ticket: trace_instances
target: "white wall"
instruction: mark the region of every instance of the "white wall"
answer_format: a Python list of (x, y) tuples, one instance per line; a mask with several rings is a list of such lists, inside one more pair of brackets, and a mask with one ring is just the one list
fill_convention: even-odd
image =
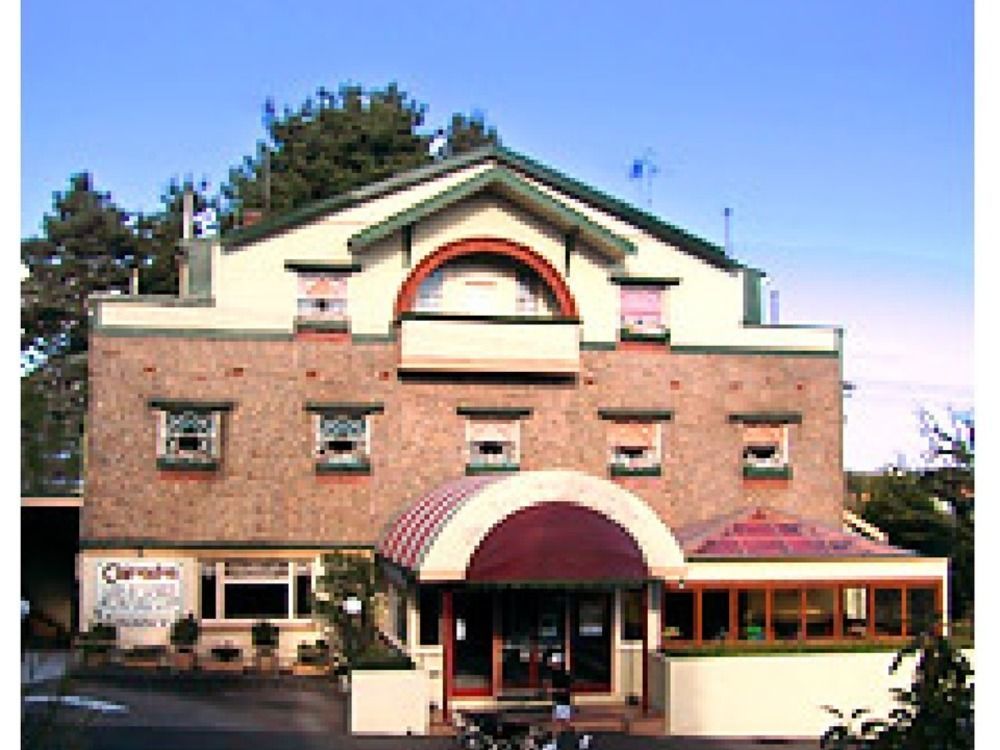
[(349, 703), (350, 732), (356, 734), (401, 735), (426, 735), (429, 730), (429, 685), (426, 672), (419, 670), (354, 670), (351, 675), (351, 689)]
[[(654, 694), (664, 695), (667, 708), (664, 728), (667, 734), (686, 736), (801, 737), (817, 738), (838, 720), (822, 707), (831, 706), (848, 714), (856, 708), (868, 708), (872, 717), (886, 718), (895, 705), (890, 688), (907, 686), (912, 682), (916, 659), (906, 659), (894, 675), (889, 673), (889, 666), (896, 655), (892, 651), (876, 653), (839, 653), (712, 657), (654, 657), (660, 664), (651, 672), (662, 675)], [(963, 651), (974, 667), (974, 651)]]

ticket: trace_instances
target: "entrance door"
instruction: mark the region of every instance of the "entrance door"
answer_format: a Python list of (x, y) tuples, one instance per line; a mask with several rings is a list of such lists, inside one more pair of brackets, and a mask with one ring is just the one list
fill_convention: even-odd
[(576, 594), (572, 599), (571, 614), (571, 671), (575, 690), (586, 692), (609, 692), (611, 688), (611, 626), (612, 596), (606, 592)]
[(536, 590), (515, 590), (502, 592), (501, 641), (501, 663), (502, 675), (501, 686), (505, 692), (524, 690), (534, 692), (540, 689), (550, 677), (552, 656), (565, 661), (566, 654), (567, 595), (559, 591)]
[(470, 591), (456, 591), (453, 596), (453, 631), (452, 635), (454, 646), (453, 677), (453, 694), (457, 696), (481, 696), (490, 695), (492, 691), (492, 651), (493, 619), (492, 596), (490, 592)]

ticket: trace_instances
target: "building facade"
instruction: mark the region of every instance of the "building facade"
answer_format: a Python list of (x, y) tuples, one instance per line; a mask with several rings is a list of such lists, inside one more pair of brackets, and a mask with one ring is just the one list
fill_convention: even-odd
[(91, 301), (90, 377), (85, 504), (81, 515), (80, 622), (115, 621), (129, 643), (163, 642), (177, 613), (193, 611), (202, 622), (205, 649), (218, 642), (249, 644), (249, 625), (262, 617), (280, 623), (283, 653), (318, 635), (310, 604), (321, 554), (354, 548), (375, 553), (391, 581), (383, 630), (431, 674), (432, 703), (442, 707), (489, 702), (510, 691), (537, 689), (553, 656), (570, 667), (584, 700), (648, 700), (647, 656), (665, 645), (900, 637), (943, 608), (946, 565), (842, 530), (842, 333), (835, 327), (771, 325), (762, 322), (761, 272), (738, 263), (721, 249), (518, 154), (489, 147), (239, 230), (219, 240), (185, 240), (178, 297), (98, 296)]

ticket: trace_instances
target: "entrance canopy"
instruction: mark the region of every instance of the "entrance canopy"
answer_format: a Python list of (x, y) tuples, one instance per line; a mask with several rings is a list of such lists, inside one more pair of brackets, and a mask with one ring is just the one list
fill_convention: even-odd
[(417, 500), (386, 531), (376, 549), (383, 558), (413, 574), (419, 581), (522, 582), (640, 581), (649, 578), (678, 578), (686, 572), (681, 548), (661, 519), (644, 501), (614, 483), (572, 470), (525, 472), (501, 477), (465, 477), (443, 484)]

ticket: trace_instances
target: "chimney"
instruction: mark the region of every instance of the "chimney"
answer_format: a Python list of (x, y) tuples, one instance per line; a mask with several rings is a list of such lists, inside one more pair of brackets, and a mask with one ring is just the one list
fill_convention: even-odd
[(186, 190), (183, 196), (183, 211), (182, 236), (184, 240), (192, 240), (193, 232), (194, 197), (192, 191)]
[(260, 222), (263, 217), (263, 212), (259, 209), (244, 209), (242, 213), (242, 227), (249, 227)]
[(139, 268), (137, 264), (132, 267), (130, 277), (130, 295), (134, 296), (139, 294)]

